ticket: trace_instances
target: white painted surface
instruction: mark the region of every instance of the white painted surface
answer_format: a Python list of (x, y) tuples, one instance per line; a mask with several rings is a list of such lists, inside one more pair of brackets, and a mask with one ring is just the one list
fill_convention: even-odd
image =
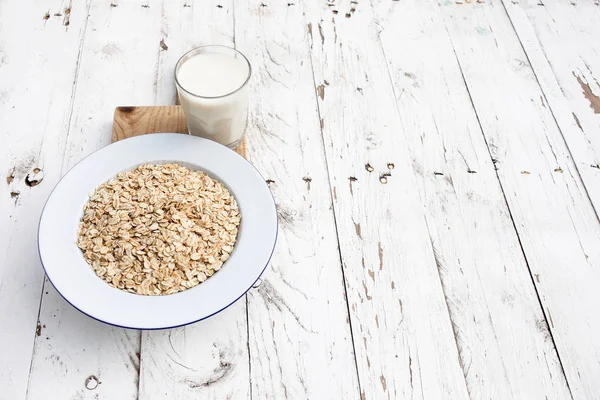
[[(388, 62), (402, 124), (402, 132), (409, 144), (411, 162), (418, 178), (420, 193), (426, 209), (426, 219), (457, 341), (461, 363), (471, 398), (516, 399), (543, 397), (550, 399), (564, 399), (570, 397), (562, 372), (529, 272), (509, 215), (501, 189), (496, 180), (496, 173), (475, 115), (438, 7), (434, 2), (410, 1), (397, 4), (382, 1), (375, 7), (381, 22), (397, 21), (394, 25), (382, 31), (380, 37)], [(410, 33), (419, 29), (429, 33), (408, 39)]]
[(280, 232), (277, 249), (266, 279), (258, 289), (251, 291), (248, 297), (248, 317), (252, 399), (357, 399), (359, 392), (343, 279), (325, 157), (315, 97), (303, 5), (274, 2), (264, 6), (261, 0), (237, 0), (235, 4), (235, 26), (236, 46), (250, 57), (254, 70), (247, 146), (249, 160), (269, 179), (275, 181), (270, 184), (278, 206)]
[(334, 207), (347, 290), (361, 391), (368, 398), (466, 398), (468, 394), (435, 259), (404, 138), (400, 133), (402, 126), (388, 74), (388, 67), (378, 39), (379, 29), (368, 6), (357, 5), (357, 11), (346, 17), (343, 13), (354, 5), (349, 2), (336, 5), (341, 10), (335, 15), (328, 6), (313, 7), (307, 14), (311, 39), (311, 60), (314, 70), (316, 90), (332, 189), (335, 194)]
[[(598, 44), (600, 9), (593, 1), (373, 1), (299, 2), (241, 1), (109, 2), (0, 0), (0, 139), (0, 299), (0, 399), (141, 398), (473, 398), (598, 398), (600, 323), (597, 269), (600, 264), (600, 226), (592, 204), (600, 208), (598, 115), (592, 106), (600, 94)], [(263, 286), (217, 317), (178, 330), (141, 333), (113, 328), (87, 318), (68, 305), (43, 278), (34, 237), (41, 208), (57, 179), (81, 158), (109, 143), (113, 109), (119, 105), (173, 104), (176, 94), (171, 70), (182, 53), (199, 44), (234, 44), (254, 65), (248, 137), (248, 157), (271, 183), (281, 213), (280, 244)], [(26, 186), (28, 182), (44, 177), (38, 186)]]
[(528, 57), (547, 102), (568, 146), (578, 170), (597, 211), (600, 210), (600, 130), (600, 41), (600, 26), (598, 22), (600, 7), (597, 1), (543, 1), (544, 7), (532, 0), (519, 3), (503, 2)]
[[(69, 124), (72, 104), (71, 99), (80, 51), (80, 43), (85, 31), (87, 5), (84, 1), (73, 4), (68, 28), (64, 25), (66, 4), (60, 1), (48, 1), (43, 4), (32, 1), (4, 2), (0, 3), (0, 136), (2, 140), (0, 147), (0, 169), (2, 176), (0, 187), (0, 342), (0, 399), (24, 399), (26, 392), (44, 276), (36, 250), (36, 230), (43, 205), (54, 184), (58, 181), (66, 142), (66, 128)], [(29, 187), (26, 182), (28, 176), (36, 180), (43, 179), (38, 185)], [(39, 176), (34, 176), (34, 168), (40, 168)]]
[(598, 266), (600, 262), (600, 224), (569, 150), (548, 106), (543, 100), (543, 93), (502, 4), (496, 1), (484, 5), (476, 4), (468, 7), (450, 6), (441, 9), (491, 155), (497, 161), (498, 173), (533, 279), (573, 396), (578, 399), (596, 398), (600, 390), (596, 377), (600, 375), (600, 342), (596, 338), (600, 337), (600, 300)]

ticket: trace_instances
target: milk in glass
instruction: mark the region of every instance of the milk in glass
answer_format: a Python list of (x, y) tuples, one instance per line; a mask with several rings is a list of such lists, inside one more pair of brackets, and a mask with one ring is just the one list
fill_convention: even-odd
[(248, 88), (246, 84), (251, 76), (251, 68), (247, 59), (235, 49), (223, 46), (204, 46), (191, 51), (182, 57), (177, 64), (175, 74), (179, 98), (184, 111), (189, 132), (193, 135), (210, 139), (233, 148), (239, 145), (246, 126), (248, 109)]

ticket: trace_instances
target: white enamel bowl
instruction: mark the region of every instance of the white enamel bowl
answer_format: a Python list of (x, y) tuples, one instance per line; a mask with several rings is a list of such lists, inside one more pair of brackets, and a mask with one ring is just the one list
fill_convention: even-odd
[[(225, 309), (245, 294), (261, 276), (269, 262), (275, 247), (277, 232), (277, 213), (272, 195), (264, 179), (250, 163), (233, 151), (212, 141), (188, 135), (166, 133), (139, 136), (112, 144), (90, 155), (68, 172), (55, 188), (47, 201), (40, 220), (38, 235), (39, 253), (47, 276), (57, 290), (71, 305), (92, 318), (117, 326), (139, 329), (163, 329), (189, 324), (209, 317)], [(113, 177), (119, 172), (132, 169), (141, 164), (174, 162), (192, 169), (202, 170), (223, 183), (237, 199), (242, 218), (234, 251), (222, 268), (205, 282), (193, 288), (175, 294), (162, 296), (144, 296), (129, 293), (112, 287), (98, 277), (84, 259), (76, 243), (77, 232), (84, 205), (97, 186)]]

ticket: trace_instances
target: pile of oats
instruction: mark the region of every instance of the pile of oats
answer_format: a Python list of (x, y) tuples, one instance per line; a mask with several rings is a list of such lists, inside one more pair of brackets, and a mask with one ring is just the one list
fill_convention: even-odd
[(120, 173), (114, 178), (98, 187), (85, 205), (79, 229), (77, 243), (85, 258), (97, 275), (114, 287), (141, 295), (161, 295), (175, 293), (198, 285), (219, 270), (232, 252), (241, 218), (236, 201), (223, 184), (211, 178), (204, 172), (191, 170), (176, 164), (155, 165), (147, 164), (127, 172)]

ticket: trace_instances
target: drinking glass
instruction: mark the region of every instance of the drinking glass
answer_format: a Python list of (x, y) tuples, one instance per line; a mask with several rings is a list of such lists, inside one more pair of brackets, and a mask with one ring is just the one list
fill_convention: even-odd
[[(208, 45), (193, 49), (182, 56), (177, 63), (175, 69), (175, 78), (179, 99), (185, 115), (188, 130), (191, 135), (207, 138), (218, 142), (231, 148), (236, 148), (241, 142), (247, 123), (249, 90), (247, 84), (251, 76), (251, 65), (247, 58), (239, 51), (231, 47), (216, 45)], [(188, 65), (182, 74), (182, 67), (191, 60), (192, 64)]]

